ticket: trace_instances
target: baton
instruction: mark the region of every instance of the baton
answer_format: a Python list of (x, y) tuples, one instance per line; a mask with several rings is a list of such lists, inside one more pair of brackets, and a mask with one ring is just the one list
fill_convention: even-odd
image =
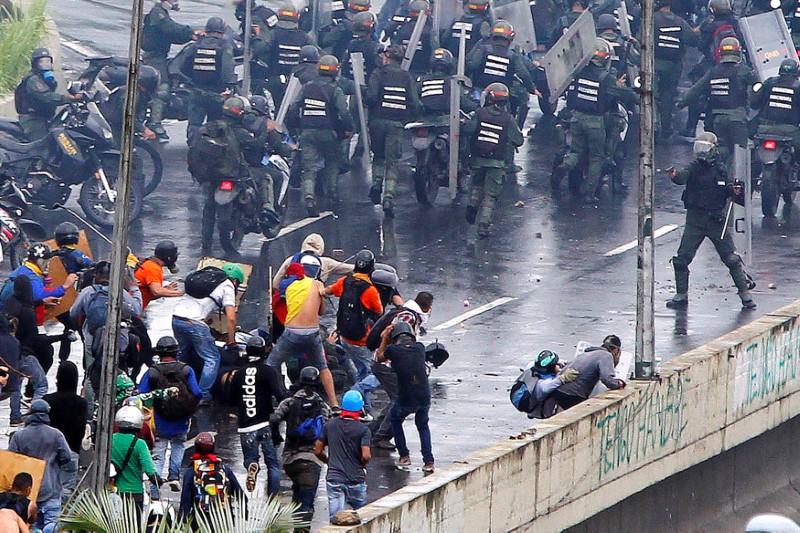
[(731, 216), (734, 202), (729, 200), (723, 227), (721, 232), (720, 239), (721, 240), (725, 239), (728, 224)]

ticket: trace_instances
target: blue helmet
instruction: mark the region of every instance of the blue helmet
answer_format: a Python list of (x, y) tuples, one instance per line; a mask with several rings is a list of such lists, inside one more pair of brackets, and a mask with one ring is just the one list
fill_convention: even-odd
[(362, 396), (360, 392), (351, 390), (345, 393), (342, 399), (342, 410), (347, 411), (353, 412), (357, 412), (361, 411), (364, 405), (364, 401)]

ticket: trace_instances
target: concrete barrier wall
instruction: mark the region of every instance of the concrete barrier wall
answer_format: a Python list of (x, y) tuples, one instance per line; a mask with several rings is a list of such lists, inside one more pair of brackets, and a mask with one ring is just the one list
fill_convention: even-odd
[(800, 414), (800, 300), (712, 342), (663, 364), (660, 381), (630, 384), (626, 390), (608, 392), (535, 426), (535, 435), (524, 440), (507, 440), (472, 454), (461, 464), (450, 466), (360, 509), (363, 524), (353, 528), (330, 527), (322, 531), (416, 532), (561, 531), (666, 478), (722, 453)]

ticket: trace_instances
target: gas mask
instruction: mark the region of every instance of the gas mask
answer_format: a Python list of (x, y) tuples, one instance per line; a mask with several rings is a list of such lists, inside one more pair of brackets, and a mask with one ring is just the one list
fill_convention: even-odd
[(707, 161), (713, 159), (716, 153), (717, 138), (716, 135), (710, 132), (702, 132), (696, 139), (693, 146), (693, 154), (699, 159), (705, 160)]
[(49, 272), (50, 259), (38, 259), (36, 262), (37, 266), (39, 267), (43, 274), (47, 275)]
[(57, 86), (57, 81), (52, 70), (47, 70), (42, 73), (42, 77), (45, 82), (51, 89), (55, 90)]

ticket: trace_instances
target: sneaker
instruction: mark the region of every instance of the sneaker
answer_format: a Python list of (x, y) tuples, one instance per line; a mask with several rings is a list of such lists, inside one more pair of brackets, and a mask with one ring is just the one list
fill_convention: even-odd
[(745, 298), (741, 298), (743, 299), (741, 300), (743, 309), (750, 310), (754, 310), (757, 308), (757, 304), (755, 302), (752, 298), (753, 297), (749, 297)]
[(256, 487), (257, 477), (260, 470), (260, 467), (258, 463), (252, 463), (248, 466), (247, 473), (246, 484), (246, 488), (247, 492), (253, 492)]
[(363, 423), (369, 423), (373, 421), (374, 419), (372, 415), (368, 413), (362, 413), (360, 417), (360, 421)]
[(208, 407), (212, 406), (212, 399), (210, 398), (204, 398), (199, 402), (198, 407), (201, 408)]
[(182, 489), (181, 484), (179, 480), (170, 480), (166, 483), (171, 492), (179, 493)]
[(671, 309), (686, 309), (688, 306), (688, 297), (685, 295), (675, 295), (674, 297), (666, 302), (666, 306)]
[(319, 212), (316, 205), (314, 198), (308, 197), (305, 201), (305, 207), (307, 212), (307, 216), (313, 218), (319, 217)]
[(9, 425), (12, 427), (18, 427), (23, 425), (24, 421), (20, 418), (15, 418), (17, 419), (12, 418)]
[(372, 443), (372, 447), (380, 449), (388, 450), (392, 450), (396, 449), (396, 446), (388, 440), (377, 440)]
[(423, 473), (433, 473), (435, 468), (434, 463), (432, 462), (427, 462), (429, 463), (425, 463), (422, 469)]
[(396, 466), (402, 468), (410, 467), (411, 465), (411, 461), (410, 456), (401, 456), (396, 462)]
[(170, 142), (170, 137), (162, 126), (157, 126), (152, 128), (154, 132), (159, 143), (164, 144)]

